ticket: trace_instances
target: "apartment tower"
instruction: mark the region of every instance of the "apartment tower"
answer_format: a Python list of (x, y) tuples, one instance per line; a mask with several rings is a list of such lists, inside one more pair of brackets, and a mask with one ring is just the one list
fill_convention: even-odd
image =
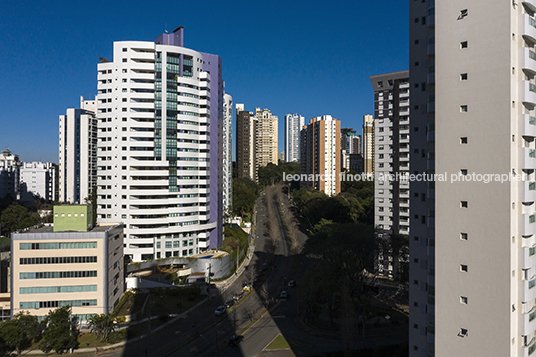
[(393, 233), (400, 234), (409, 234), (409, 183), (407, 177), (409, 173), (409, 154), (410, 150), (409, 141), (409, 71), (396, 72), (372, 76), (370, 78), (374, 93), (375, 110), (374, 141), (375, 202), (375, 225), (381, 233), (388, 235)]
[(255, 111), (255, 123), (256, 131), (255, 129), (256, 138), (255, 142), (256, 164), (256, 168), (266, 166), (270, 163), (277, 165), (278, 163), (278, 153), (277, 149), (278, 145), (278, 117), (273, 115), (268, 109), (262, 109), (257, 107)]
[(224, 104), (223, 113), (224, 113), (222, 126), (223, 134), (223, 156), (222, 154), (223, 161), (222, 166), (223, 184), (223, 208), (225, 212), (232, 204), (232, 152), (233, 118), (232, 114), (233, 108), (232, 96), (226, 93), (224, 95)]
[(216, 55), (203, 53), (184, 47), (184, 27), (179, 27), (171, 33), (163, 33), (154, 42), (134, 41), (113, 42), (113, 62), (102, 58), (98, 68), (98, 179), (98, 222), (125, 222), (125, 254), (135, 261), (185, 255), (179, 248), (185, 243), (189, 248), (186, 255), (191, 256), (222, 245), (223, 204), (223, 159), (223, 109), (224, 97), (221, 59)]
[[(536, 69), (535, 53), (536, 37), (536, 1), (513, 1), (486, 0), (472, 1), (451, 0), (426, 3), (410, 1), (410, 65), (411, 105), (416, 115), (412, 117), (411, 145), (419, 153), (412, 154), (412, 169), (446, 175), (436, 177), (435, 186), (427, 182), (411, 183), (411, 212), (420, 218), (412, 220), (410, 244), (411, 259), (410, 276), (410, 356), (530, 356), (536, 349), (536, 254), (536, 190), (536, 149), (535, 145)], [(487, 174), (502, 175), (508, 179), (501, 181), (500, 176), (482, 176)]]
[(300, 133), (300, 173), (309, 175), (310, 179), (301, 181), (301, 187), (310, 187), (322, 191), (330, 196), (336, 195), (340, 192), (341, 188), (340, 174), (341, 170), (341, 151), (340, 128), (340, 121), (328, 115), (324, 115), (310, 120), (309, 124), (303, 127)]
[(91, 194), (97, 182), (97, 121), (96, 117), (97, 107), (96, 100), (86, 100), (81, 96), (79, 109), (71, 108), (67, 109), (66, 114), (59, 117), (59, 201), (64, 202), (70, 202), (76, 204), (84, 203), (86, 199), (90, 199)]
[(362, 138), (362, 145), (363, 167), (363, 172), (366, 174), (374, 174), (374, 119), (372, 115), (363, 115)]
[(285, 143), (284, 162), (298, 162), (300, 153), (299, 152), (300, 130), (304, 125), (304, 117), (297, 114), (287, 114), (285, 117), (285, 128), (284, 137)]

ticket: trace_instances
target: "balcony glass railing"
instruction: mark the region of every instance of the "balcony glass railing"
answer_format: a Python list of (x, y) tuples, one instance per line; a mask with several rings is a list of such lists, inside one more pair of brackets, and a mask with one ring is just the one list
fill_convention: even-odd
[(529, 157), (532, 158), (536, 158), (536, 150), (532, 149), (530, 149), (529, 152)]
[(536, 60), (536, 52), (532, 51), (534, 50), (529, 50), (529, 58), (530, 58), (534, 60)]
[(536, 190), (536, 182), (529, 182), (529, 187), (528, 185), (529, 190)]
[(529, 124), (534, 125), (536, 125), (536, 117), (532, 116), (529, 116)]
[(536, 216), (534, 215), (530, 215), (529, 218), (529, 223), (534, 223), (536, 220)]
[(536, 92), (536, 84), (530, 83), (529, 84), (529, 91)]

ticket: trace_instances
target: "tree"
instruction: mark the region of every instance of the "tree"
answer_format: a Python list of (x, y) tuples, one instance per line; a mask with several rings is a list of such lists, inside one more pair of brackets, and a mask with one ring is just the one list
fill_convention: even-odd
[(107, 340), (108, 336), (115, 330), (115, 316), (111, 313), (107, 313), (105, 314), (95, 315), (89, 319), (88, 324), (92, 333), (94, 333), (96, 337), (103, 341)]
[(17, 355), (20, 356), (22, 351), (29, 348), (32, 344), (34, 342), (38, 340), (40, 336), (40, 326), (36, 316), (29, 315), (29, 313), (20, 312), (13, 317), (13, 319), (0, 323), (0, 337), (4, 342), (4, 344), (8, 351), (16, 351)]
[(38, 214), (34, 214), (25, 207), (15, 203), (13, 203), (3, 211), (0, 216), (0, 224), (2, 229), (2, 233), (7, 236), (12, 232), (24, 228), (30, 227), (35, 225), (39, 223)]
[(233, 201), (232, 210), (234, 214), (243, 217), (252, 213), (254, 208), (255, 202), (258, 196), (258, 187), (256, 183), (251, 180), (247, 178), (241, 178), (233, 180)]
[(44, 353), (48, 353), (52, 350), (59, 354), (70, 350), (71, 349), (77, 349), (79, 345), (78, 338), (79, 331), (76, 322), (72, 319), (70, 306), (63, 306), (65, 307), (58, 308), (49, 312), (44, 321), (46, 328), (43, 334), (43, 340), (40, 344), (40, 348)]

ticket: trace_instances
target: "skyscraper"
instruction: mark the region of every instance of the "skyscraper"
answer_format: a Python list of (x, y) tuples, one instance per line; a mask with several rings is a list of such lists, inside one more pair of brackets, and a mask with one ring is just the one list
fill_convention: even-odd
[(363, 172), (366, 174), (374, 174), (374, 119), (372, 115), (363, 115), (362, 138), (362, 144), (363, 168)]
[(322, 191), (330, 196), (336, 195), (340, 192), (341, 188), (340, 174), (341, 170), (341, 158), (340, 121), (328, 115), (325, 115), (311, 119), (308, 125), (304, 126), (300, 133), (300, 173), (310, 175), (312, 179), (301, 181), (300, 185), (303, 187), (310, 187)]
[(63, 202), (69, 202), (78, 204), (83, 203), (89, 198), (97, 182), (97, 121), (96, 117), (97, 107), (96, 100), (85, 100), (81, 95), (80, 100), (80, 109), (71, 108), (66, 110), (66, 115), (59, 115), (59, 200)]
[(232, 117), (233, 107), (232, 96), (226, 93), (224, 95), (224, 113), (222, 126), (223, 134), (223, 155), (222, 157), (223, 161), (222, 165), (223, 165), (223, 207), (224, 210), (228, 209), (232, 204), (232, 152), (233, 148), (232, 143), (233, 130), (232, 132), (233, 122), (233, 115)]
[(284, 134), (285, 146), (285, 156), (284, 160), (287, 162), (297, 162), (299, 159), (299, 151), (300, 131), (304, 124), (304, 117), (297, 114), (287, 114), (285, 117), (285, 130)]
[(243, 104), (236, 104), (237, 130), (236, 141), (238, 178), (247, 177), (257, 182), (258, 168), (271, 164), (278, 165), (278, 154), (277, 150), (278, 142), (278, 117), (271, 114), (270, 110), (257, 107), (254, 113), (245, 111)]
[(409, 185), (408, 178), (400, 179), (408, 175), (410, 170), (409, 161), (410, 150), (409, 135), (409, 71), (396, 72), (372, 76), (370, 78), (374, 93), (375, 108), (374, 119), (374, 162), (375, 184), (375, 225), (381, 233), (388, 235), (392, 233), (399, 234), (409, 234)]
[(410, 327), (410, 356), (530, 356), (536, 349), (536, 298), (535, 189), (536, 149), (535, 144), (536, 70), (534, 49), (536, 44), (536, 1), (507, 2), (496, 0), (454, 1), (422, 2), (410, 1), (410, 75), (412, 115), (411, 120), (412, 170), (437, 174), (435, 182), (412, 182), (410, 209), (419, 218), (412, 220), (410, 243)]
[(221, 59), (216, 55), (202, 53), (184, 47), (184, 28), (180, 27), (170, 33), (161, 34), (154, 42), (132, 41), (114, 42), (113, 61), (102, 59), (98, 67), (98, 125), (99, 131), (98, 154), (98, 222), (114, 222), (121, 221), (125, 223), (125, 254), (136, 261), (175, 256), (190, 256), (221, 246), (223, 213), (223, 159), (223, 109), (224, 97)]

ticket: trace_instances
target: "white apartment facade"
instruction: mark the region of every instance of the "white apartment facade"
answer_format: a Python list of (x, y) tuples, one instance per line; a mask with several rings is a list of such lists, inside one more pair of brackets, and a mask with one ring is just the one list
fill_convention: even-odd
[[(183, 28), (179, 27), (171, 33), (164, 33), (153, 42), (135, 41), (114, 42), (113, 62), (104, 60), (98, 66), (98, 179), (98, 222), (122, 221), (125, 225), (125, 254), (135, 261), (147, 260), (175, 256), (192, 256), (212, 248), (220, 248), (223, 235), (222, 151), (223, 97), (222, 63), (218, 56), (199, 52), (184, 47)], [(186, 253), (178, 247), (188, 246)]]
[(374, 117), (371, 115), (363, 115), (362, 138), (362, 145), (363, 167), (363, 172), (366, 174), (374, 174)]
[(224, 113), (222, 126), (223, 130), (223, 182), (223, 207), (224, 211), (229, 209), (232, 204), (232, 168), (233, 132), (232, 128), (233, 128), (233, 99), (230, 94), (224, 93)]
[[(419, 153), (411, 168), (447, 175), (443, 180), (436, 178), (435, 185), (424, 183), (412, 185), (411, 212), (419, 217), (411, 225), (410, 252), (410, 356), (534, 356), (536, 349), (536, 177), (536, 112), (536, 1), (513, 2), (494, 0), (466, 1), (454, 0), (422, 3), (410, 1), (410, 61), (411, 105), (419, 107), (419, 115), (412, 118), (412, 126), (419, 124), (417, 133), (412, 130), (411, 147), (425, 151), (424, 157)], [(502, 182), (495, 177), (485, 183), (484, 174), (504, 175), (508, 178)], [(419, 92), (413, 89), (418, 84)]]
[(53, 163), (31, 162), (24, 162), (20, 167), (20, 200), (26, 202), (33, 202), (35, 197), (39, 197), (49, 202), (55, 200), (56, 194), (55, 183), (56, 169)]
[(96, 116), (97, 108), (96, 99), (92, 100), (85, 100), (80, 96), (80, 109), (70, 108), (66, 110), (66, 115), (59, 115), (59, 201), (64, 202), (69, 202), (77, 204), (84, 203), (86, 199), (90, 199), (91, 193), (97, 182), (97, 121)]
[(295, 113), (296, 114), (289, 114), (285, 115), (284, 139), (285, 141), (284, 162), (298, 162), (300, 154), (299, 150), (300, 132), (301, 129), (304, 125), (304, 117), (300, 115)]

